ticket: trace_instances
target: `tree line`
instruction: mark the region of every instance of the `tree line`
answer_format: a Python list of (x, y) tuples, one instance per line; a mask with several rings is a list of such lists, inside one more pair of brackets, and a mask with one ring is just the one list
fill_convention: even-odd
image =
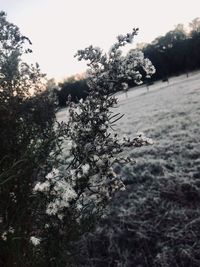
[[(200, 68), (200, 55), (199, 51), (200, 43), (200, 18), (195, 18), (189, 25), (189, 31), (186, 31), (183, 24), (178, 24), (175, 29), (168, 32), (163, 36), (158, 37), (153, 41), (149, 44), (143, 43), (137, 45), (136, 49), (132, 49), (129, 53), (133, 53), (137, 50), (141, 50), (144, 54), (153, 64), (156, 70), (155, 74), (153, 76), (150, 81), (148, 78), (144, 79), (144, 82), (148, 84), (153, 83), (153, 81), (160, 80), (166, 81), (170, 77), (175, 75), (179, 75), (183, 73), (187, 74), (191, 71), (196, 70)], [(86, 78), (76, 80), (75, 77), (70, 77), (70, 78), (59, 84), (60, 89), (61, 90), (57, 91), (58, 99), (59, 104), (61, 107), (66, 106), (66, 102), (69, 96), (72, 101), (76, 102), (82, 98), (85, 99), (87, 95), (88, 89)], [(134, 79), (130, 79), (128, 82), (129, 87), (138, 86), (135, 83)]]
[(200, 42), (200, 19), (196, 17), (189, 25), (190, 32), (186, 32), (183, 24), (178, 24), (174, 30), (168, 32), (163, 36), (157, 38), (150, 44), (142, 44), (142, 50), (146, 57), (150, 59), (156, 68), (156, 72), (153, 79), (156, 80), (161, 79), (165, 79), (171, 76), (178, 75), (183, 73), (187, 73), (191, 71), (196, 70), (200, 68), (200, 56), (199, 52)]

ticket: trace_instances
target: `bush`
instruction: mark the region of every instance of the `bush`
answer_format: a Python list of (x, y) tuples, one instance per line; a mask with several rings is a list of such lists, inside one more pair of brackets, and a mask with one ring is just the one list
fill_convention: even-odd
[(33, 198), (32, 189), (41, 167), (46, 164), (50, 152), (54, 148), (56, 140), (56, 132), (54, 131), (55, 115), (54, 99), (50, 97), (48, 93), (42, 90), (45, 88), (43, 81), (44, 75), (40, 73), (39, 65), (33, 66), (29, 66), (21, 61), (22, 54), (31, 52), (30, 48), (24, 49), (25, 44), (30, 44), (29, 39), (21, 35), (17, 26), (7, 22), (5, 12), (0, 12), (0, 40), (1, 45), (0, 56), (0, 140), (1, 147), (0, 152), (0, 253), (0, 265), (5, 267), (10, 266), (33, 266), (33, 252), (30, 243), (30, 238), (35, 230), (33, 222), (36, 214), (34, 209), (37, 204)]

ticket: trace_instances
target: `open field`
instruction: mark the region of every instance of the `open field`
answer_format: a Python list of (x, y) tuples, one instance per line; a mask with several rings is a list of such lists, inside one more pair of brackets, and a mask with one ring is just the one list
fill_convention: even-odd
[(186, 267), (193, 266), (200, 267), (200, 72), (190, 74), (188, 78), (184, 75), (170, 79), (169, 84), (158, 82), (151, 86), (148, 91), (144, 86), (139, 89), (133, 89), (128, 92), (128, 98), (123, 94), (119, 94), (119, 105), (116, 111), (125, 114), (116, 127), (117, 134), (133, 137), (138, 131), (153, 139), (155, 144), (146, 147), (130, 149), (124, 153), (136, 159), (136, 164), (123, 167), (117, 165), (115, 170), (123, 179), (127, 187), (126, 191), (118, 193), (110, 206), (110, 214), (98, 227), (95, 233), (87, 236), (80, 245), (83, 256), (82, 266), (135, 266), (142, 267), (147, 266), (152, 267), (156, 266), (169, 267), (182, 266)]

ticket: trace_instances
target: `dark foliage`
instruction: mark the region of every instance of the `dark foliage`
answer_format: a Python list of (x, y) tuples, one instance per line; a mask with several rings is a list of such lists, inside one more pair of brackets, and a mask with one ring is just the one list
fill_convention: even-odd
[(60, 91), (57, 91), (59, 106), (63, 107), (66, 106), (66, 102), (67, 102), (69, 97), (71, 96), (71, 101), (77, 103), (81, 98), (84, 99), (87, 97), (89, 88), (85, 79), (81, 80), (72, 82), (68, 82), (60, 83), (59, 85), (61, 89)]
[(184, 30), (182, 25), (178, 25), (173, 31), (168, 32), (165, 36), (159, 37), (150, 44), (146, 45), (143, 49), (145, 56), (149, 58), (155, 66), (156, 70), (156, 74), (154, 76), (155, 81), (159, 79), (166, 80), (169, 76), (179, 75), (182, 73), (188, 73), (190, 71), (196, 70), (200, 68), (200, 55), (199, 51), (200, 43), (200, 32), (198, 27), (191, 29), (190, 34), (186, 34)]
[(30, 266), (34, 266), (34, 252), (33, 247), (30, 243), (30, 238), (35, 232), (34, 222), (38, 214), (35, 213), (38, 203), (32, 193), (33, 186), (42, 167), (47, 163), (49, 154), (55, 146), (56, 134), (54, 130), (55, 118), (55, 110), (54, 101), (44, 89), (42, 81), (44, 77), (40, 72), (38, 64), (34, 67), (21, 62), (21, 57), (23, 54), (32, 51), (29, 49), (23, 49), (27, 42), (30, 45), (29, 39), (21, 35), (18, 27), (7, 21), (5, 12), (0, 12), (0, 134), (0, 238), (0, 266), (9, 267), (17, 266), (21, 267)]

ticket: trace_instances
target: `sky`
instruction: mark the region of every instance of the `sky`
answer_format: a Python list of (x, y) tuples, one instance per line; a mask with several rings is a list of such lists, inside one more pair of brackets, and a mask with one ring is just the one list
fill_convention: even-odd
[(81, 73), (86, 70), (86, 63), (77, 61), (74, 55), (78, 49), (83, 49), (90, 45), (98, 46), (106, 51), (108, 50), (115, 40), (116, 36), (130, 32), (134, 28), (139, 28), (139, 33), (130, 48), (134, 48), (134, 44), (143, 42), (149, 43), (159, 36), (164, 34), (170, 30), (174, 29), (175, 25), (182, 23), (186, 25), (195, 18), (200, 16), (200, 0), (126, 0), (27, 0), (0, 0), (0, 10), (7, 12), (7, 19), (18, 26), (23, 34), (28, 37), (33, 43), (32, 47), (33, 53), (29, 55), (28, 62), (38, 62), (43, 72), (46, 73), (48, 78), (54, 78), (59, 81), (74, 74)]

